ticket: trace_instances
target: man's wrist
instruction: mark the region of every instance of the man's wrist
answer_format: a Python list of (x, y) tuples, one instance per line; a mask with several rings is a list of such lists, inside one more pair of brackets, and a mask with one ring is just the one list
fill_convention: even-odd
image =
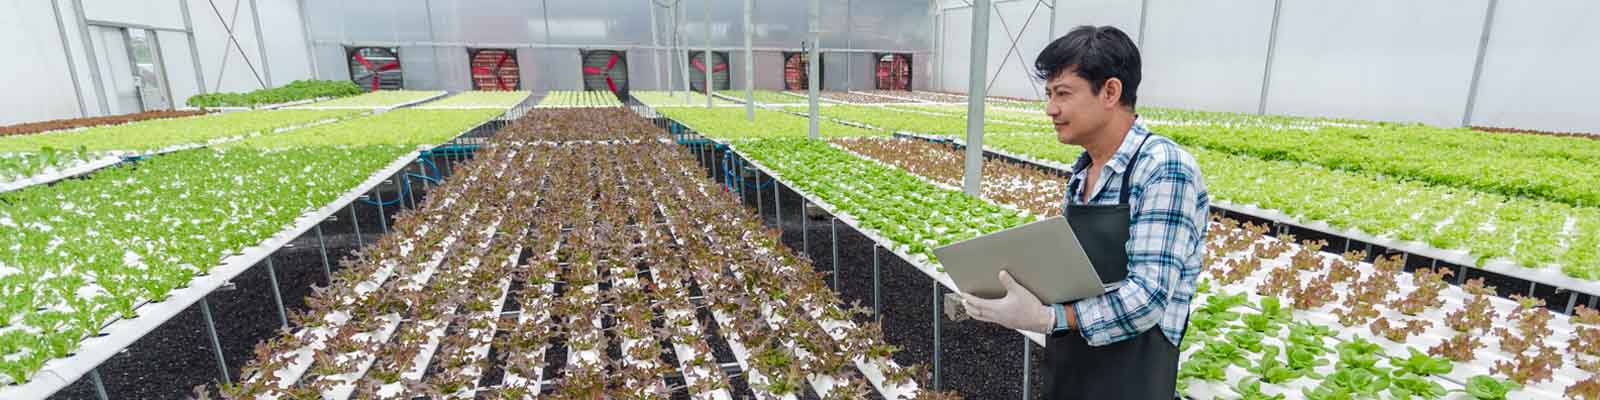
[(1062, 304), (1050, 304), (1050, 308), (1053, 315), (1052, 333), (1063, 331), (1070, 329), (1070, 325), (1067, 315), (1066, 307)]

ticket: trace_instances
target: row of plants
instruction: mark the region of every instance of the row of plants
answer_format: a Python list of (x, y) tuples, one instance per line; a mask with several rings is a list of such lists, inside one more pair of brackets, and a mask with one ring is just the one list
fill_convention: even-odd
[(180, 146), (227, 140), (288, 129), (293, 127), (354, 116), (360, 112), (356, 110), (260, 110), (254, 111), (223, 113), (184, 118), (152, 120), (113, 126), (98, 127), (71, 131), (60, 131), (31, 135), (0, 137), (0, 152), (39, 152), (45, 148), (64, 149), (83, 149), (90, 152), (124, 151), (135, 152), (151, 151)]
[[(950, 187), (961, 187), (964, 170), (964, 154), (947, 144), (940, 144), (918, 139), (897, 139), (833, 139), (832, 143), (866, 158), (882, 162)], [(981, 197), (1003, 204), (1013, 205), (1043, 217), (1060, 216), (1068, 179), (1036, 168), (1002, 162), (984, 162)]]
[(462, 109), (417, 109), (407, 108), (390, 111), (367, 117), (298, 129), (278, 134), (258, 136), (218, 146), (224, 148), (246, 147), (250, 148), (275, 149), (327, 146), (401, 145), (411, 147), (441, 143), (454, 137), (502, 113), (504, 109), (484, 108)]
[[(907, 103), (907, 101), (892, 98), (859, 93), (840, 91), (819, 91), (819, 98), (836, 102), (856, 104), (878, 104), (901, 103)], [(786, 91), (791, 97), (796, 96), (795, 99), (804, 103), (809, 96), (809, 92), (801, 90), (799, 91)]]
[(632, 111), (618, 107), (598, 107), (594, 108), (537, 108), (530, 110), (524, 115), (498, 131), (495, 136), (504, 140), (525, 142), (548, 141), (554, 142), (575, 141), (631, 140), (655, 140), (663, 137), (661, 129), (648, 121), (638, 117)]
[[(761, 104), (802, 104), (806, 102), (806, 99), (786, 94), (781, 91), (773, 90), (752, 90), (751, 94), (755, 102)], [(745, 90), (721, 90), (716, 93), (729, 97), (744, 100), (746, 95)]]
[[(708, 137), (719, 139), (743, 139), (785, 137), (807, 137), (809, 133), (809, 123), (808, 119), (775, 111), (757, 109), (755, 114), (756, 118), (752, 121), (746, 119), (746, 110), (739, 107), (714, 107), (709, 109), (702, 107), (664, 107), (654, 110), (662, 115), (672, 119)], [(833, 121), (821, 120), (819, 124), (819, 136), (831, 138), (841, 137), (888, 136), (890, 133), (841, 124)]]
[[(1447, 283), (1453, 271), (1422, 268), (1404, 274), (1399, 257), (1381, 258), (1370, 264), (1361, 261), (1366, 255), (1359, 250), (1337, 255), (1322, 252), (1325, 242), (1293, 243), (1294, 237), (1266, 238), (1266, 227), (1221, 220), (1208, 244), (1202, 300), (1198, 301), (1185, 340), (1186, 357), (1184, 378), (1228, 384), (1239, 397), (1280, 392), (1261, 388), (1292, 389), (1298, 381), (1307, 398), (1336, 398), (1341, 394), (1371, 395), (1387, 389), (1393, 397), (1441, 398), (1447, 395), (1440, 382), (1463, 387), (1467, 398), (1509, 398), (1533, 397), (1595, 398), (1599, 393), (1600, 350), (1600, 313), (1580, 307), (1572, 318), (1552, 313), (1540, 300), (1513, 296), (1511, 300), (1495, 297), (1495, 288), (1486, 286), (1480, 277), (1458, 287)], [(1327, 353), (1310, 348), (1296, 351), (1304, 345), (1302, 323), (1339, 341), (1337, 363), (1301, 361), (1302, 366), (1332, 365), (1336, 370), (1295, 372), (1297, 359)], [(1287, 359), (1268, 362), (1278, 353), (1262, 351), (1262, 337), (1284, 343)], [(1288, 322), (1285, 318), (1296, 321), (1287, 342), (1274, 322)], [(1353, 378), (1363, 374), (1357, 386), (1327, 380)], [(1432, 376), (1433, 385), (1410, 378)], [(1251, 362), (1250, 353), (1264, 355), (1260, 362)], [(1227, 373), (1229, 363), (1244, 370)], [(1324, 381), (1314, 386), (1302, 378)]]
[(68, 180), (49, 187), (36, 186), (0, 195), (0, 262), (9, 273), (0, 278), (0, 368), (8, 382), (24, 382), (47, 361), (75, 351), (81, 339), (99, 333), (103, 325), (117, 318), (134, 318), (141, 303), (163, 301), (174, 289), (186, 287), (193, 277), (205, 274), (226, 257), (276, 234), (305, 212), (330, 202), (406, 150), (398, 146), (349, 148), (327, 147), (273, 151), (238, 149), (223, 151), (204, 149), (174, 153), (133, 166), (100, 170), (92, 180)]
[(616, 95), (609, 91), (587, 90), (583, 91), (549, 91), (535, 107), (618, 107), (623, 105)]
[[(1338, 229), (1355, 229), (1369, 234), (1404, 241), (1418, 241), (1437, 249), (1465, 251), (1480, 265), (1496, 259), (1508, 260), (1523, 267), (1542, 268), (1557, 265), (1568, 276), (1591, 280), (1600, 279), (1600, 209), (1436, 185), (1385, 176), (1323, 168), (1319, 166), (1229, 154), (1190, 144), (1188, 148), (1200, 162), (1213, 196), (1231, 202), (1278, 210), (1306, 221), (1322, 221)], [(1060, 144), (1051, 133), (986, 133), (984, 147), (1066, 166), (1076, 161), (1082, 149)], [(859, 112), (874, 121), (891, 121), (892, 111), (862, 108)], [(929, 121), (940, 126), (924, 128), (933, 132), (956, 130), (955, 121)]]
[[(864, 124), (893, 132), (900, 131), (950, 136), (965, 137), (966, 131), (966, 119), (964, 115), (941, 115), (933, 113), (920, 113), (875, 106), (834, 105), (820, 108), (820, 114), (825, 117)], [(985, 133), (1014, 132), (1031, 132), (1039, 129), (1030, 125), (1001, 120), (986, 120), (984, 125)], [(785, 107), (786, 111), (802, 113), (809, 111), (804, 107)]]
[(932, 103), (962, 103), (966, 102), (966, 96), (949, 94), (937, 92), (910, 90), (861, 90), (857, 92), (885, 97), (916, 100), (917, 101)]
[(332, 285), (316, 289), (307, 299), (308, 311), (296, 312), (290, 320), (295, 329), (256, 345), (256, 359), (241, 369), (241, 383), (222, 387), (224, 398), (349, 398), (358, 388), (370, 394), (398, 380), (414, 368), (408, 362), (421, 357), (430, 332), (449, 325), (455, 312), (470, 297), (494, 290), (446, 292), (442, 289), (471, 283), (476, 288), (499, 288), (495, 280), (509, 275), (514, 269), (499, 260), (510, 260), (508, 253), (523, 238), (510, 236), (520, 231), (500, 228), (513, 226), (528, 213), (511, 212), (532, 207), (505, 209), (514, 205), (531, 206), (530, 200), (513, 191), (496, 195), (497, 185), (466, 185), (465, 181), (503, 182), (507, 184), (532, 184), (535, 176), (511, 176), (499, 181), (489, 177), (506, 172), (512, 161), (538, 162), (527, 152), (521, 157), (504, 156), (495, 162), (468, 163), (450, 177), (417, 208), (397, 215), (390, 233), (341, 262)]
[[(1377, 123), (1342, 119), (1284, 116), (1269, 116), (1143, 107), (1138, 112), (1147, 122), (1181, 143), (1270, 160), (1287, 160), (1314, 164), (1329, 168), (1400, 177), (1443, 186), (1467, 188), (1481, 191), (1588, 206), (1600, 205), (1600, 190), (1585, 184), (1600, 178), (1590, 165), (1600, 162), (1600, 144), (1582, 138), (1529, 135), (1505, 135), (1458, 128), (1439, 128), (1418, 124)], [(1051, 131), (1048, 119), (1021, 119), (1002, 111), (996, 115), (991, 112), (985, 118), (1021, 122), (1035, 122), (1039, 131)], [(934, 106), (916, 108), (964, 116), (964, 109)], [(917, 132), (948, 134), (926, 130)]]
[(760, 164), (797, 190), (813, 194), (843, 216), (858, 221), (853, 225), (898, 243), (897, 250), (935, 260), (931, 249), (1035, 220), (1035, 215), (1025, 210), (1003, 207), (951, 188), (936, 186), (902, 170), (863, 159), (822, 141), (784, 138), (745, 142), (735, 146), (737, 151)]
[(1387, 125), (1373, 128), (1324, 127), (1314, 131), (1244, 129), (1204, 126), (1169, 127), (1161, 131), (1184, 143), (1262, 159), (1295, 161), (1336, 169), (1398, 177), (1446, 187), (1456, 187), (1506, 195), (1559, 202), (1580, 206), (1600, 206), (1600, 189), (1591, 183), (1600, 180), (1600, 172), (1591, 167), (1600, 162), (1600, 143), (1591, 140), (1530, 135), (1503, 135), (1459, 129), (1445, 129), (1414, 125)]
[(104, 116), (64, 119), (60, 119), (0, 126), (0, 136), (18, 135), (110, 125), (116, 125), (154, 119), (179, 118), (207, 114), (206, 110), (159, 110), (136, 113)]
[(105, 156), (89, 152), (85, 146), (79, 146), (75, 149), (67, 150), (47, 146), (33, 152), (13, 153), (0, 153), (0, 189), (10, 190), (13, 182), (18, 182), (15, 186), (21, 186), (23, 181), (29, 178), (43, 175), (51, 171), (64, 171), (80, 165), (85, 165), (104, 158)]
[[(1377, 177), (1289, 162), (1270, 161), (1218, 152), (1199, 147), (1188, 147), (1203, 169), (1210, 192), (1217, 199), (1279, 211), (1306, 221), (1321, 221), (1339, 229), (1355, 229), (1369, 234), (1405, 241), (1418, 241), (1437, 249), (1465, 251), (1480, 264), (1496, 259), (1506, 259), (1524, 267), (1541, 268), (1556, 264), (1569, 276), (1591, 280), (1600, 279), (1600, 209), (1437, 186), (1386, 177)], [(1076, 160), (1081, 149), (1059, 144), (1051, 134), (999, 134), (985, 137), (985, 147), (1068, 165)]]
[(263, 89), (243, 93), (223, 92), (198, 94), (190, 97), (186, 102), (187, 106), (204, 108), (217, 107), (252, 107), (319, 98), (334, 98), (358, 95), (365, 92), (353, 82), (346, 80), (297, 80), (280, 87)]
[(363, 94), (322, 101), (293, 108), (317, 108), (321, 107), (334, 108), (391, 108), (418, 102), (443, 95), (445, 91), (401, 90), (383, 90), (367, 92)]
[(225, 258), (274, 236), (307, 212), (324, 206), (425, 141), (441, 141), (494, 115), (493, 110), (402, 110), (377, 118), (352, 120), (319, 129), (259, 137), (228, 146), (181, 151), (129, 165), (97, 171), (93, 179), (73, 180), (0, 194), (0, 269), (11, 271), (0, 279), (0, 369), (10, 382), (24, 382), (47, 361), (64, 356), (116, 318), (135, 318), (141, 305), (166, 299), (174, 289), (187, 287), (193, 277), (207, 274)]
[(457, 93), (443, 99), (430, 102), (419, 108), (488, 108), (504, 110), (519, 104), (528, 98), (531, 92), (525, 91), (467, 91)]
[[(633, 90), (628, 94), (641, 103), (653, 107), (704, 107), (707, 103), (704, 91), (651, 91)], [(740, 104), (713, 95), (712, 101), (713, 105), (723, 105)], [(743, 96), (740, 91), (739, 99)]]
[[(244, 384), (224, 388), (225, 397), (243, 398), (311, 396), (334, 397), (528, 398), (543, 393), (568, 398), (667, 398), (672, 394), (666, 377), (680, 370), (694, 399), (732, 390), (730, 378), (720, 372), (710, 342), (739, 342), (750, 389), (761, 398), (789, 397), (804, 390), (798, 383), (829, 376), (841, 383), (818, 393), (828, 398), (858, 398), (871, 388), (866, 377), (851, 374), (850, 366), (873, 365), (883, 381), (914, 387), (918, 369), (889, 368), (893, 349), (871, 328), (831, 331), (801, 322), (815, 318), (801, 312), (834, 310), (828, 315), (845, 315), (816, 275), (795, 272), (812, 266), (786, 252), (737, 203), (702, 179), (693, 160), (664, 143), (554, 145), (497, 139), (415, 212), (402, 213), (394, 234), (361, 251), (330, 288), (317, 290), (309, 303), (313, 309), (296, 318), (296, 330), (260, 345)], [(501, 301), (516, 302), (517, 316), (498, 318)], [(790, 304), (749, 308), (758, 300), (790, 299)], [(483, 373), (497, 367), (505, 370), (498, 382)], [(788, 318), (783, 328), (767, 324), (773, 318)], [(597, 181), (626, 183), (618, 185), (592, 185)], [(501, 288), (520, 287), (508, 296)]]

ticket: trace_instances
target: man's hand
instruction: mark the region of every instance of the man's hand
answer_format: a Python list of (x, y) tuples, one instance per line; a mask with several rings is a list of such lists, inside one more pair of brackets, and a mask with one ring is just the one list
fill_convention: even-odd
[(963, 306), (970, 317), (984, 321), (996, 323), (1009, 328), (1049, 334), (1055, 325), (1055, 315), (1050, 307), (1042, 304), (1040, 300), (1025, 288), (1019, 284), (1005, 271), (1001, 271), (998, 277), (1008, 293), (1000, 299), (983, 299), (962, 292)]

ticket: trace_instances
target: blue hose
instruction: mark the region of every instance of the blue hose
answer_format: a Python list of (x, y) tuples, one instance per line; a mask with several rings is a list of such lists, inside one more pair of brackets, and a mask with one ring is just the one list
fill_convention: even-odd
[[(416, 162), (424, 167), (424, 174), (419, 174), (408, 172), (401, 175), (401, 190), (395, 199), (381, 202), (367, 199), (358, 200), (370, 205), (385, 207), (397, 204), (411, 192), (411, 178), (415, 178), (436, 184), (442, 184), (442, 171), (432, 160), (432, 156), (437, 153), (449, 153), (470, 154), (476, 151), (478, 145), (455, 145), (442, 147), (431, 150), (425, 150), (421, 152)], [(431, 168), (432, 175), (426, 175)]]
[[(732, 151), (724, 152), (723, 169), (725, 180), (725, 187), (732, 188), (735, 186), (731, 174), (738, 173), (728, 169), (731, 162), (736, 167), (742, 167), (742, 160), (732, 159)], [(754, 186), (753, 190), (761, 190), (769, 187), (774, 181), (769, 179), (766, 183), (762, 183), (758, 177), (755, 184), (738, 185), (742, 187), (732, 189), (737, 193), (742, 193), (744, 189), (743, 186), (748, 185)], [(718, 145), (719, 149), (724, 146)]]

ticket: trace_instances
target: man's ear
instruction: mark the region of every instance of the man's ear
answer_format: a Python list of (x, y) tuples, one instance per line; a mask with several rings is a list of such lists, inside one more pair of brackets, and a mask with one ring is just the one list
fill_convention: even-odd
[(1112, 77), (1103, 82), (1099, 95), (1099, 99), (1102, 103), (1102, 106), (1107, 109), (1119, 106), (1122, 88), (1122, 83), (1119, 78)]

